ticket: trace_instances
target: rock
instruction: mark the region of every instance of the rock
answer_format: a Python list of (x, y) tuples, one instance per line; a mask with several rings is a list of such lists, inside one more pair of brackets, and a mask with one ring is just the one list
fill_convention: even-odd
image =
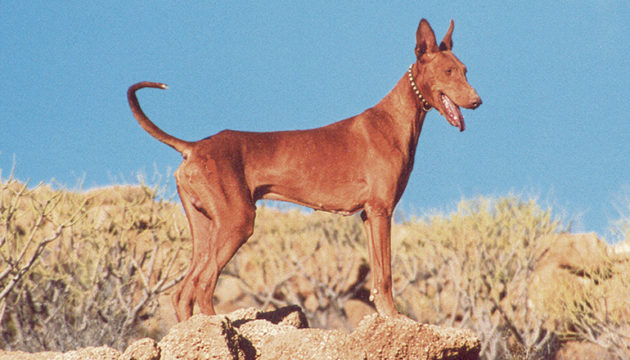
[(17, 352), (0, 352), (0, 360), (81, 359), (127, 360), (222, 359), (228, 360), (283, 359), (346, 359), (350, 360), (425, 359), (478, 359), (480, 348), (479, 340), (471, 331), (420, 324), (405, 318), (387, 318), (374, 314), (365, 317), (351, 334), (338, 330), (310, 329), (303, 312), (296, 305), (264, 313), (253, 308), (239, 310), (226, 315), (205, 316), (197, 315), (173, 327), (165, 337), (158, 343), (151, 339), (141, 339), (131, 344), (123, 354), (108, 347), (82, 349), (65, 353), (46, 353), (32, 354)]
[(348, 320), (348, 323), (353, 327), (351, 328), (356, 328), (363, 318), (366, 316), (376, 313), (374, 307), (361, 300), (353, 299), (348, 299), (344, 304), (344, 310)]
[(480, 341), (471, 331), (419, 324), (408, 319), (386, 318), (374, 314), (365, 318), (354, 332), (349, 334), (337, 330), (299, 329), (288, 327), (274, 327), (267, 323), (252, 322), (241, 326), (241, 333), (250, 340), (262, 359), (369, 359), (478, 359), (480, 348)]
[(0, 348), (0, 360), (44, 360), (55, 359), (59, 358), (62, 353), (56, 352), (48, 352), (30, 353), (19, 351), (5, 351)]
[[(308, 329), (303, 313), (296, 307), (288, 307), (270, 312), (261, 312), (254, 309), (243, 309), (224, 316), (207, 317), (203, 326), (216, 327), (212, 331), (198, 329), (198, 325), (179, 326), (173, 329), (166, 338), (179, 339), (179, 351), (188, 351), (186, 356), (201, 358), (208, 353), (205, 347), (195, 346), (198, 342), (197, 336), (179, 332), (181, 327), (197, 334), (201, 331), (215, 333), (215, 351), (210, 358), (233, 359), (426, 359), (477, 359), (480, 349), (479, 340), (471, 331), (419, 324), (408, 319), (396, 318), (385, 318), (375, 314), (366, 317), (352, 334), (337, 330)], [(183, 324), (191, 322), (200, 325), (201, 318), (194, 317)], [(159, 345), (164, 350), (164, 339)]]
[(90, 347), (67, 352), (66, 353), (56, 352), (50, 352), (30, 353), (18, 351), (12, 352), (0, 350), (0, 360), (91, 360), (95, 359), (102, 360), (118, 360), (121, 354), (119, 351), (106, 346), (100, 347)]
[(119, 360), (160, 360), (161, 356), (161, 351), (156, 341), (150, 338), (146, 338), (136, 341), (130, 345), (129, 345)]
[(352, 340), (351, 352), (355, 355), (360, 355), (359, 359), (464, 359), (478, 359), (480, 348), (480, 340), (471, 330), (442, 327), (431, 325), (421, 324), (405, 318), (385, 318), (377, 314), (373, 314), (363, 319), (356, 330), (350, 335)]
[(118, 360), (121, 354), (119, 351), (106, 346), (100, 347), (90, 347), (67, 352), (66, 353), (56, 352), (51, 352), (29, 353), (17, 351), (18, 352), (6, 352), (0, 349), (0, 360), (91, 360), (95, 359), (102, 360)]
[(180, 323), (173, 327), (169, 333), (160, 341), (158, 345), (161, 351), (161, 360), (165, 360), (232, 359), (239, 358), (238, 336), (229, 318), (225, 316), (215, 316), (195, 315), (186, 321)]
[(299, 306), (287, 306), (274, 311), (260, 312), (256, 315), (256, 319), (263, 319), (274, 324), (280, 325), (284, 325), (300, 329), (307, 328), (309, 327), (308, 322), (305, 315)]
[[(345, 332), (338, 330), (304, 329), (299, 330), (294, 328), (283, 327), (274, 332), (262, 337), (255, 337), (252, 343), (257, 349), (257, 354), (260, 354), (260, 359), (268, 360), (277, 359), (302, 359), (306, 360), (311, 359), (360, 359), (351, 355), (348, 351), (348, 347), (350, 343), (350, 338)], [(253, 331), (260, 332), (261, 327), (266, 327), (262, 324), (253, 324), (254, 329), (248, 328), (242, 330), (250, 335)]]
[(608, 247), (606, 243), (597, 238), (596, 233), (586, 233), (582, 234), (559, 234), (550, 235), (545, 246), (541, 248), (538, 257), (537, 268), (543, 268), (549, 266), (565, 270), (574, 275), (580, 276), (584, 276), (593, 271), (603, 271), (608, 265)]
[[(598, 293), (604, 291), (602, 287), (608, 287), (613, 263), (608, 254), (608, 246), (602, 241), (597, 238), (596, 234), (554, 234), (545, 239), (536, 256), (538, 260), (535, 268), (529, 280), (529, 288), (536, 290), (531, 292), (529, 305), (541, 318), (545, 318), (544, 328), (554, 331), (560, 330), (572, 321), (568, 312), (563, 310), (565, 303), (573, 301), (578, 302), (582, 301), (580, 294), (589, 292)], [(618, 307), (614, 301), (614, 292), (605, 291), (608, 295), (608, 311), (615, 311)], [(596, 292), (597, 287), (602, 288)]]
[(94, 359), (105, 360), (116, 360), (120, 357), (121, 353), (117, 350), (110, 348), (106, 346), (100, 347), (90, 347), (64, 353), (51, 358), (51, 360), (90, 360)]

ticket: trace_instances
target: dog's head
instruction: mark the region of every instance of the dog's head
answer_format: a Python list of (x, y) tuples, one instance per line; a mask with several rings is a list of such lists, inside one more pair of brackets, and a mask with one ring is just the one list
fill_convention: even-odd
[(415, 53), (417, 60), (415, 65), (418, 70), (418, 75), (414, 78), (422, 95), (430, 105), (438, 110), (447, 120), (452, 125), (457, 127), (462, 131), (466, 128), (460, 108), (475, 109), (483, 102), (475, 90), (469, 84), (466, 77), (466, 67), (451, 51), (453, 46), (452, 35), (454, 24), (452, 20), (449, 29), (439, 46), (436, 41), (435, 34), (427, 21), (423, 18), (417, 28)]

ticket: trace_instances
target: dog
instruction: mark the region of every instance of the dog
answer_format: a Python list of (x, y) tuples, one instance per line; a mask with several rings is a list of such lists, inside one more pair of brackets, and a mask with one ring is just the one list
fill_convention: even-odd
[(145, 87), (167, 89), (165, 83), (143, 82), (132, 85), (126, 94), (133, 114), (139, 123), (150, 135), (181, 153), (184, 159), (175, 173), (177, 187), (190, 227), (193, 243), (192, 262), (180, 287), (172, 297), (178, 321), (192, 317), (195, 302), (203, 314), (215, 314), (213, 295), (220, 271), (253, 233), (257, 200), (264, 199), (286, 201), (323, 211), (347, 215), (360, 212), (366, 234), (372, 277), (371, 299), (379, 313), (385, 316), (398, 316), (392, 295), (391, 252), (390, 242), (392, 214), (405, 189), (412, 170), (418, 140), (426, 114), (432, 108), (438, 110), (450, 124), (464, 131), (465, 125), (460, 108), (474, 109), (481, 105), (481, 98), (467, 81), (465, 65), (452, 54), (453, 21), (439, 46), (429, 22), (422, 18), (416, 31), (415, 61), (391, 91), (377, 104), (358, 115), (316, 129), (257, 133), (226, 130), (196, 142), (184, 141), (162, 131), (143, 113), (135, 93)]

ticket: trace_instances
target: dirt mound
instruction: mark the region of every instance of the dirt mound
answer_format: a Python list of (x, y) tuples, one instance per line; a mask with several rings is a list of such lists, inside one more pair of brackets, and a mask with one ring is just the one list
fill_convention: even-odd
[(44, 353), (0, 352), (0, 360), (17, 359), (29, 360), (52, 359), (103, 359), (134, 360), (209, 359), (241, 359), (245, 360), (264, 359), (478, 359), (480, 348), (479, 340), (471, 331), (420, 324), (404, 318), (384, 318), (374, 314), (364, 318), (354, 332), (348, 334), (339, 330), (310, 329), (301, 310), (294, 306), (270, 312), (262, 312), (252, 308), (239, 310), (229, 314), (212, 316), (197, 315), (173, 327), (167, 335), (159, 342), (147, 338), (134, 342), (122, 354), (108, 347), (82, 349), (66, 353)]

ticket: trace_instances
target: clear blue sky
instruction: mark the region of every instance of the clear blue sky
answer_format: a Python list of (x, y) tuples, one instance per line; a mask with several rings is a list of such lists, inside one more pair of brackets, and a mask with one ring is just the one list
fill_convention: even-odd
[(479, 195), (500, 196), (511, 193), (534, 193), (574, 223), (574, 231), (596, 231), (604, 236), (610, 221), (619, 217), (613, 204), (630, 191), (630, 10), (629, 1), (397, 1), (185, 2), (163, 1), (0, 1), (0, 168), (5, 179), (15, 161), (15, 177), (33, 182), (54, 180), (71, 189), (82, 179), (84, 188), (135, 181), (134, 173), (175, 170), (181, 155), (147, 135), (132, 118), (124, 95), (128, 86), (142, 80), (166, 82), (171, 88), (166, 91), (147, 89), (139, 93), (140, 102), (151, 118), (167, 132), (192, 141), (226, 129), (267, 131), (316, 127), (360, 113), (386, 95), (414, 60), (415, 31), (421, 17), (427, 18), (441, 40), (451, 18), (455, 19), (454, 52), (467, 66), (469, 79), (485, 103), (475, 111), (463, 110), (468, 129), (461, 134), (434, 111), (430, 112), (421, 135), (414, 171), (399, 208), (406, 214), (421, 214), (430, 209), (452, 210), (460, 199)]

